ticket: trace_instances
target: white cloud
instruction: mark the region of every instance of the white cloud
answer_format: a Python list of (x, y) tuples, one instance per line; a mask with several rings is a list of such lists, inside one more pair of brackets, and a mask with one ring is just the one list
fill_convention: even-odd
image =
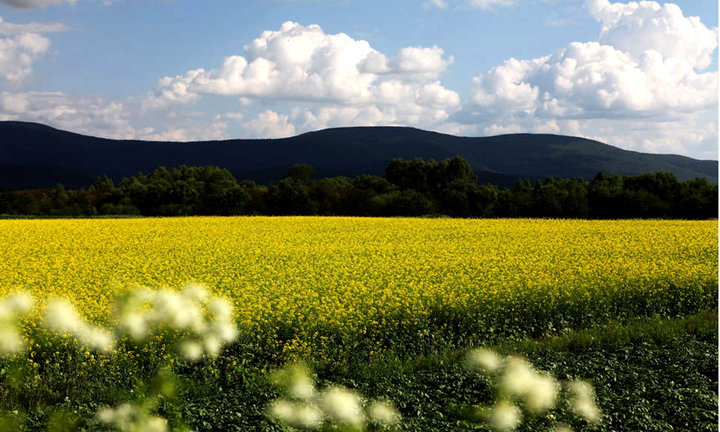
[(50, 40), (39, 33), (55, 32), (67, 30), (66, 26), (60, 23), (38, 23), (18, 24), (5, 21), (0, 16), (0, 34), (8, 37), (0, 37), (0, 77), (13, 86), (19, 86), (32, 72), (35, 61), (47, 52), (50, 46)]
[(5, 120), (18, 120), (39, 122), (63, 129), (85, 134), (111, 138), (128, 139), (136, 137), (134, 128), (130, 123), (130, 111), (124, 103), (108, 101), (102, 97), (76, 97), (58, 92), (35, 92), (19, 93), (1, 92), (0, 97), (0, 119)]
[[(514, 0), (452, 0), (455, 2), (462, 3), (474, 8), (485, 10), (489, 10), (500, 7), (507, 7), (515, 5), (516, 1)], [(449, 0), (430, 0), (422, 5), (426, 8), (430, 8), (447, 9), (449, 5)]]
[(467, 2), (470, 6), (486, 10), (495, 7), (506, 7), (514, 5), (515, 2), (512, 0), (467, 0)]
[(304, 26), (286, 21), (278, 31), (266, 31), (245, 48), (248, 58), (236, 55), (227, 57), (219, 69), (207, 71), (200, 69), (190, 71), (184, 75), (161, 80), (150, 100), (155, 99), (184, 102), (192, 95), (206, 94), (263, 98), (274, 98), (345, 102), (362, 101), (370, 96), (369, 89), (378, 75), (361, 70), (360, 64), (371, 54), (378, 54), (367, 42), (355, 40), (344, 34), (327, 35), (316, 25)]
[(400, 74), (406, 74), (411, 78), (421, 81), (425, 81), (437, 79), (445, 72), (448, 66), (454, 62), (454, 57), (451, 56), (447, 59), (443, 58), (444, 52), (441, 48), (434, 46), (430, 48), (420, 47), (408, 47), (401, 49), (397, 57), (390, 61), (390, 66), (389, 71)]
[(694, 152), (697, 146), (716, 147), (717, 127), (707, 130), (706, 123), (717, 116), (718, 72), (707, 70), (717, 46), (717, 29), (710, 30), (694, 17), (684, 17), (680, 8), (671, 4), (661, 6), (654, 2), (611, 3), (606, 0), (589, 0), (587, 9), (603, 25), (598, 42), (576, 42), (547, 56), (529, 60), (511, 59), (474, 78), (471, 101), (460, 116), (465, 122), (476, 123), (487, 133), (496, 133), (503, 130), (545, 131), (555, 133), (570, 131), (602, 139), (613, 144), (645, 151), (682, 152), (680, 146)]
[(174, 141), (178, 142), (195, 141), (220, 140), (230, 139), (227, 132), (228, 123), (223, 115), (217, 115), (212, 120), (209, 125), (186, 127), (170, 127), (162, 131), (157, 131), (151, 127), (140, 130), (135, 136), (139, 139), (153, 141)]
[(346, 34), (327, 34), (317, 25), (304, 26), (286, 21), (278, 31), (266, 31), (245, 48), (248, 58), (238, 55), (227, 57), (220, 68), (215, 70), (196, 69), (175, 77), (166, 77), (160, 80), (154, 92), (147, 98), (146, 106), (150, 108), (167, 106), (174, 103), (185, 103), (194, 101), (201, 95), (237, 96), (254, 99), (267, 99), (297, 100), (348, 104), (383, 103), (375, 98), (387, 94), (379, 87), (385, 83), (397, 83), (410, 92), (439, 77), (453, 61), (452, 57), (445, 59), (443, 50), (437, 47), (428, 48), (412, 47), (402, 49), (397, 57), (389, 60), (381, 53), (375, 50), (365, 41), (352, 39)]
[(396, 57), (390, 58), (372, 48), (366, 41), (356, 40), (343, 33), (327, 34), (317, 25), (304, 26), (286, 21), (278, 31), (266, 31), (245, 47), (247, 56), (228, 56), (220, 68), (214, 70), (196, 69), (175, 77), (162, 77), (154, 91), (142, 102), (145, 109), (166, 109), (174, 105), (191, 103), (206, 95), (237, 97), (245, 107), (252, 102), (281, 103), (304, 102), (306, 115), (285, 118), (273, 111), (267, 111), (247, 123), (246, 130), (254, 136), (266, 131), (273, 136), (284, 136), (293, 131), (289, 126), (304, 128), (287, 122), (300, 121), (304, 124), (326, 125), (335, 123), (333, 119), (347, 117), (349, 112), (355, 112), (353, 119), (364, 119), (372, 124), (392, 124), (402, 122), (430, 127), (445, 120), (462, 105), (458, 93), (444, 87), (439, 79), (454, 59), (437, 46), (403, 48)]
[(445, 9), (449, 6), (446, 0), (430, 0), (425, 3), (422, 5), (426, 8), (431, 8), (433, 7), (441, 9)]
[(46, 38), (36, 33), (23, 33), (21, 34), (4, 38), (0, 38), (0, 76), (13, 85), (18, 85), (28, 76), (32, 73), (32, 66), (36, 59), (47, 51), (50, 45), (50, 41)]
[(253, 119), (243, 124), (243, 128), (249, 137), (256, 138), (282, 138), (292, 136), (296, 134), (296, 130), (293, 124), (289, 123), (289, 115), (279, 114), (271, 110), (268, 110), (259, 114)]
[(649, 50), (637, 57), (608, 45), (602, 45), (598, 42), (576, 43), (549, 56), (525, 61), (511, 59), (489, 71), (486, 75), (475, 78), (474, 102), (491, 110), (520, 111), (541, 116), (580, 117), (604, 112), (609, 114), (631, 116), (665, 112), (669, 109), (690, 110), (710, 108), (717, 103), (717, 72), (697, 73), (688, 62), (678, 58), (663, 58), (659, 51)]
[(492, 124), (485, 127), (482, 131), (483, 134), (489, 136), (527, 132), (520, 125), (516, 124), (510, 124), (504, 125)]
[(0, 34), (7, 35), (12, 35), (26, 33), (43, 33), (64, 31), (69, 30), (67, 26), (61, 23), (38, 23), (18, 24), (6, 22), (0, 16)]
[(25, 9), (33, 9), (44, 8), (50, 5), (58, 5), (64, 3), (71, 4), (75, 4), (77, 0), (0, 0), (0, 4), (16, 8)]
[(678, 59), (700, 69), (705, 69), (710, 65), (713, 53), (717, 46), (717, 29), (709, 29), (696, 17), (685, 17), (680, 7), (671, 3), (661, 5), (653, 1), (631, 2), (626, 4), (620, 3), (611, 3), (607, 0), (588, 0), (587, 5), (592, 15), (603, 24), (599, 42), (604, 45), (609, 45), (637, 57), (644, 55), (648, 51), (656, 51), (664, 58)]

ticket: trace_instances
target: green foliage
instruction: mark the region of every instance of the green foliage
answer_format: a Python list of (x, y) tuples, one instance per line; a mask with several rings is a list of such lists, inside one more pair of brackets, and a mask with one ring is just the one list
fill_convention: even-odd
[[(281, 396), (275, 386), (292, 378), (291, 368), (272, 376), (267, 372), (279, 365), (267, 362), (242, 341), (216, 359), (206, 359), (198, 363), (171, 362), (163, 345), (155, 342), (140, 347), (128, 344), (109, 354), (94, 353), (46, 334), (39, 328), (29, 336), (36, 341), (28, 355), (2, 359), (0, 373), (0, 431), (83, 431), (112, 430), (99, 423), (96, 414), (105, 407), (133, 406), (141, 420), (157, 415), (167, 419), (173, 429), (240, 431), (247, 430), (275, 431), (286, 430), (266, 417), (267, 402)], [(493, 348), (502, 354), (526, 357), (538, 368), (562, 380), (591, 379), (603, 417), (601, 425), (591, 425), (575, 417), (569, 405), (558, 404), (553, 410), (538, 416), (528, 416), (519, 431), (547, 430), (560, 419), (579, 431), (713, 431), (717, 429), (718, 327), (716, 308), (700, 314), (677, 319), (633, 318), (606, 326), (531, 339), (499, 339)], [(336, 383), (372, 399), (392, 401), (402, 416), (401, 430), (468, 431), (468, 417), (479, 413), (474, 406), (490, 404), (496, 394), (490, 377), (464, 368), (465, 349), (413, 357), (399, 356), (391, 352), (370, 362), (360, 358), (310, 363), (316, 374), (318, 389)]]
[(141, 173), (122, 180), (117, 187), (109, 177), (98, 178), (88, 190), (66, 190), (61, 184), (52, 190), (1, 192), (0, 197), (0, 213), (51, 216), (135, 215), (160, 216), (268, 214), (275, 215), (414, 216), (437, 214), (460, 217), (627, 218), (672, 218), (695, 219), (717, 218), (718, 212), (718, 188), (702, 178), (681, 182), (671, 173), (660, 172), (628, 177), (600, 173), (590, 182), (582, 179), (549, 177), (543, 181), (520, 180), (512, 190), (489, 184), (478, 185), (476, 177), (466, 159), (457, 156), (440, 162), (417, 158), (412, 160), (394, 159), (386, 166), (385, 177), (361, 175), (353, 179), (343, 177), (316, 179), (317, 173), (310, 165), (294, 164), (283, 179), (268, 186), (261, 186), (249, 181), (238, 183), (229, 171), (215, 167), (179, 167), (169, 170), (162, 166), (148, 175)]

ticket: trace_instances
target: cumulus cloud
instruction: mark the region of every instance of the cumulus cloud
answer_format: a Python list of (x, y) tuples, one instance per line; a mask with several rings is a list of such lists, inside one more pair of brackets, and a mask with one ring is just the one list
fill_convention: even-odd
[[(155, 141), (192, 141), (223, 140), (231, 138), (228, 132), (228, 128), (231, 124), (240, 122), (244, 117), (243, 113), (231, 112), (212, 116), (208, 124), (206, 112), (189, 112), (183, 113), (169, 112), (164, 123), (169, 125), (163, 131), (158, 131), (151, 127), (147, 127), (137, 131), (136, 136), (139, 139)], [(199, 124), (192, 124), (194, 119)]]
[(454, 57), (444, 58), (444, 50), (436, 46), (430, 48), (422, 47), (408, 47), (401, 49), (397, 57), (393, 59), (389, 62), (389, 67), (384, 70), (387, 72), (401, 74), (412, 80), (424, 82), (430, 80), (438, 79), (446, 70), (448, 66), (454, 62)]
[(38, 23), (18, 24), (5, 21), (0, 16), (0, 34), (7, 37), (0, 37), (0, 77), (12, 85), (17, 86), (25, 80), (32, 72), (35, 61), (47, 52), (50, 46), (50, 40), (40, 34), (67, 30), (66, 26), (60, 23)]
[(130, 123), (130, 111), (125, 104), (106, 100), (104, 97), (80, 97), (72, 96), (59, 92), (31, 92), (21, 93), (1, 92), (0, 97), (0, 120), (19, 120), (39, 122), (63, 129), (85, 134), (122, 139), (130, 139), (136, 136), (134, 128)]
[(257, 138), (282, 138), (292, 136), (296, 134), (296, 130), (293, 124), (289, 123), (289, 116), (284, 114), (279, 114), (271, 110), (268, 110), (259, 114), (251, 120), (243, 124), (243, 128), (248, 137)]
[(705, 69), (710, 65), (713, 53), (717, 46), (717, 30), (707, 28), (698, 17), (685, 17), (679, 6), (671, 3), (661, 5), (653, 1), (631, 2), (626, 4), (620, 3), (611, 3), (607, 0), (588, 0), (587, 5), (588, 9), (595, 18), (602, 23), (602, 30), (599, 39), (600, 44), (612, 46), (635, 57), (640, 57), (649, 51), (657, 52), (664, 58), (678, 59), (700, 69)]
[[(674, 138), (690, 147), (695, 143), (709, 143), (713, 137), (702, 131), (707, 121), (717, 115), (718, 73), (707, 70), (717, 46), (717, 29), (709, 29), (696, 17), (685, 17), (678, 6), (671, 4), (661, 5), (650, 1), (611, 4), (608, 0), (588, 0), (587, 5), (590, 12), (602, 25), (598, 41), (574, 43), (547, 56), (528, 60), (511, 59), (474, 78), (470, 104), (464, 111), (465, 121), (485, 124), (484, 131), (491, 133), (504, 131), (535, 130), (540, 125), (555, 125), (547, 130), (562, 132), (568, 129), (564, 125), (575, 125), (570, 129), (630, 148), (627, 137), (640, 138), (619, 126), (642, 130), (651, 139), (639, 139), (643, 146), (638, 150), (669, 151), (681, 150), (669, 144)], [(667, 126), (667, 122), (685, 124), (687, 135)], [(592, 119), (601, 120), (615, 126), (604, 128)], [(700, 123), (690, 120), (693, 116), (701, 118)], [(716, 127), (708, 132), (717, 137)]]
[(450, 109), (459, 104), (459, 96), (436, 81), (453, 61), (452, 57), (446, 58), (440, 47), (410, 47), (402, 49), (396, 58), (389, 58), (372, 48), (366, 41), (356, 40), (345, 34), (327, 34), (317, 25), (304, 26), (291, 22), (285, 22), (278, 31), (266, 31), (245, 47), (246, 57), (235, 55), (226, 58), (220, 68), (212, 70), (196, 69), (181, 75), (161, 79), (154, 90), (145, 101), (145, 108), (163, 108), (179, 103), (193, 102), (203, 95), (235, 96), (249, 99), (304, 101), (331, 104), (355, 105), (408, 103), (421, 104), (425, 101), (431, 101), (434, 108)]
[(46, 38), (36, 33), (22, 33), (17, 35), (0, 39), (0, 76), (13, 85), (17, 85), (32, 73), (32, 67), (37, 58), (44, 54), (48, 49), (50, 45), (50, 41)]
[(326, 35), (318, 25), (303, 26), (288, 21), (277, 31), (267, 31), (245, 47), (248, 58), (236, 55), (227, 57), (219, 69), (207, 71), (200, 69), (190, 71), (183, 75), (172, 78), (164, 78), (159, 82), (151, 102), (186, 102), (200, 94), (207, 94), (272, 98), (285, 98), (322, 101), (327, 100), (347, 102), (364, 100), (370, 96), (369, 88), (377, 76), (373, 73), (364, 71), (360, 64), (371, 55), (379, 55), (367, 42), (355, 40), (344, 34)]
[(444, 121), (461, 106), (460, 95), (442, 85), (440, 78), (454, 60), (438, 47), (407, 47), (400, 50), (397, 56), (391, 58), (372, 48), (368, 42), (354, 39), (345, 34), (326, 34), (319, 25), (304, 26), (293, 22), (285, 22), (278, 31), (266, 31), (245, 47), (245, 56), (234, 55), (226, 58), (218, 70), (195, 69), (174, 77), (164, 77), (142, 103), (145, 110), (167, 109), (177, 105), (193, 103), (204, 96), (236, 97), (245, 107), (255, 101), (279, 104), (304, 104), (285, 113), (267, 110), (244, 124), (243, 129), (249, 136), (275, 137), (292, 135), (296, 132), (343, 124), (395, 124), (399, 123), (432, 126)]

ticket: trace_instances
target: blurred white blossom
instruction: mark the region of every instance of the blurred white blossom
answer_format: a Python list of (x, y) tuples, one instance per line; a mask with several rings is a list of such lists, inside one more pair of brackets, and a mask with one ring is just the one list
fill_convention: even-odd
[(30, 295), (21, 292), (6, 297), (0, 301), (0, 356), (18, 353), (24, 348), (24, 343), (20, 329), (20, 325), (19, 321), (20, 317), (30, 312), (34, 303), (33, 299)]
[[(500, 400), (492, 408), (480, 409), (489, 425), (496, 430), (511, 430), (518, 426), (521, 419), (520, 407), (513, 405), (511, 401), (520, 401), (525, 409), (534, 415), (545, 413), (555, 407), (560, 391), (560, 384), (555, 378), (548, 374), (537, 370), (528, 362), (522, 358), (511, 356), (504, 359), (488, 349), (481, 348), (470, 351), (466, 358), (466, 366), (472, 370), (480, 370), (491, 374), (499, 391)], [(587, 382), (576, 381), (569, 384), (568, 391), (571, 397), (569, 401), (575, 414), (590, 422), (599, 422), (602, 416), (596, 405), (592, 388)], [(568, 426), (560, 424), (554, 428), (554, 432), (573, 432)], [(555, 416), (551, 413), (546, 417), (555, 421)]]
[(17, 353), (23, 348), (23, 339), (18, 329), (10, 323), (0, 323), (0, 355), (5, 355)]
[(99, 327), (93, 326), (83, 319), (76, 311), (72, 304), (66, 300), (52, 300), (46, 305), (45, 316), (46, 324), (53, 330), (59, 333), (72, 335), (82, 344), (105, 352), (110, 351), (113, 347), (115, 342), (113, 336), (110, 332)]
[(496, 371), (502, 363), (502, 360), (500, 356), (491, 350), (483, 348), (479, 348), (470, 351), (466, 358), (466, 364), (470, 370), (479, 370), (490, 373)]
[(533, 380), (533, 384), (525, 396), (525, 400), (527, 405), (530, 410), (536, 413), (544, 412), (552, 408), (555, 404), (559, 388), (557, 381), (553, 378), (549, 376), (536, 373)]
[(400, 422), (401, 416), (393, 406), (389, 403), (376, 401), (372, 403), (368, 411), (370, 418), (377, 423), (388, 426), (396, 425)]
[(507, 401), (504, 400), (497, 403), (492, 409), (488, 417), (488, 422), (493, 429), (500, 430), (513, 430), (521, 423), (521, 413), (518, 407)]
[(117, 307), (119, 333), (126, 334), (137, 341), (142, 341), (161, 328), (166, 331), (174, 332), (182, 338), (178, 343), (179, 354), (187, 360), (195, 361), (201, 359), (204, 354), (215, 357), (219, 354), (224, 345), (236, 339), (237, 330), (233, 320), (233, 309), (231, 303), (223, 298), (210, 296), (206, 288), (196, 284), (189, 284), (180, 292), (167, 289), (160, 290), (136, 289), (119, 301)]
[(312, 381), (309, 377), (305, 376), (300, 376), (293, 380), (288, 387), (288, 392), (290, 396), (296, 398), (300, 399), (307, 400), (311, 399), (314, 395), (315, 391), (314, 385)]
[(321, 397), (321, 404), (323, 411), (335, 421), (342, 424), (358, 426), (362, 425), (366, 419), (362, 407), (360, 398), (357, 393), (341, 387), (333, 387), (326, 390)]
[(316, 429), (321, 426), (323, 419), (323, 413), (317, 406), (305, 403), (296, 403), (281, 399), (273, 402), (268, 409), (269, 416), (275, 419), (287, 424), (292, 427), (304, 429)]
[(99, 410), (96, 416), (98, 421), (107, 425), (113, 426), (123, 432), (168, 432), (169, 428), (167, 420), (163, 418), (149, 414), (145, 409), (136, 405), (129, 403), (124, 403), (115, 408), (106, 407)]
[(594, 392), (591, 385), (587, 382), (578, 380), (571, 382), (568, 386), (568, 390), (571, 396), (570, 402), (573, 410), (577, 415), (592, 423), (596, 423), (600, 421), (602, 417), (600, 411), (596, 405), (595, 400)]
[(203, 346), (199, 342), (193, 341), (187, 341), (180, 344), (180, 353), (182, 357), (188, 360), (195, 361), (199, 360), (202, 356), (203, 352)]
[(530, 390), (534, 382), (535, 377), (535, 373), (530, 364), (523, 359), (516, 357), (510, 357), (507, 360), (503, 376), (501, 380), (501, 386), (502, 390), (511, 395), (518, 396), (525, 396)]
[(362, 430), (366, 427), (369, 417), (376, 425), (389, 426), (399, 424), (401, 416), (391, 403), (376, 401), (370, 404), (366, 414), (363, 399), (359, 393), (340, 386), (331, 386), (322, 391), (316, 390), (314, 382), (307, 367), (302, 364), (293, 364), (274, 372), (271, 378), (273, 382), (283, 390), (286, 397), (272, 402), (268, 407), (268, 416), (289, 426), (302, 429), (316, 429), (322, 427), (326, 423), (332, 427), (338, 427), (342, 430)]

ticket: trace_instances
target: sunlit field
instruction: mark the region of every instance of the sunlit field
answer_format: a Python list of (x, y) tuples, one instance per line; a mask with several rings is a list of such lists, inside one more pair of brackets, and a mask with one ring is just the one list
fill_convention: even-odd
[(323, 218), (201, 217), (164, 219), (0, 220), (0, 295), (21, 289), (37, 295), (41, 302), (48, 296), (67, 296), (90, 320), (101, 321), (107, 317), (114, 297), (133, 285), (180, 288), (189, 282), (198, 282), (234, 302), (242, 343), (277, 360), (312, 357), (337, 359), (350, 353), (372, 356), (389, 352), (417, 353), (510, 336), (539, 336), (569, 328), (592, 327), (612, 319), (651, 315), (676, 316), (711, 308), (717, 302), (718, 230), (717, 221), (613, 221)]

